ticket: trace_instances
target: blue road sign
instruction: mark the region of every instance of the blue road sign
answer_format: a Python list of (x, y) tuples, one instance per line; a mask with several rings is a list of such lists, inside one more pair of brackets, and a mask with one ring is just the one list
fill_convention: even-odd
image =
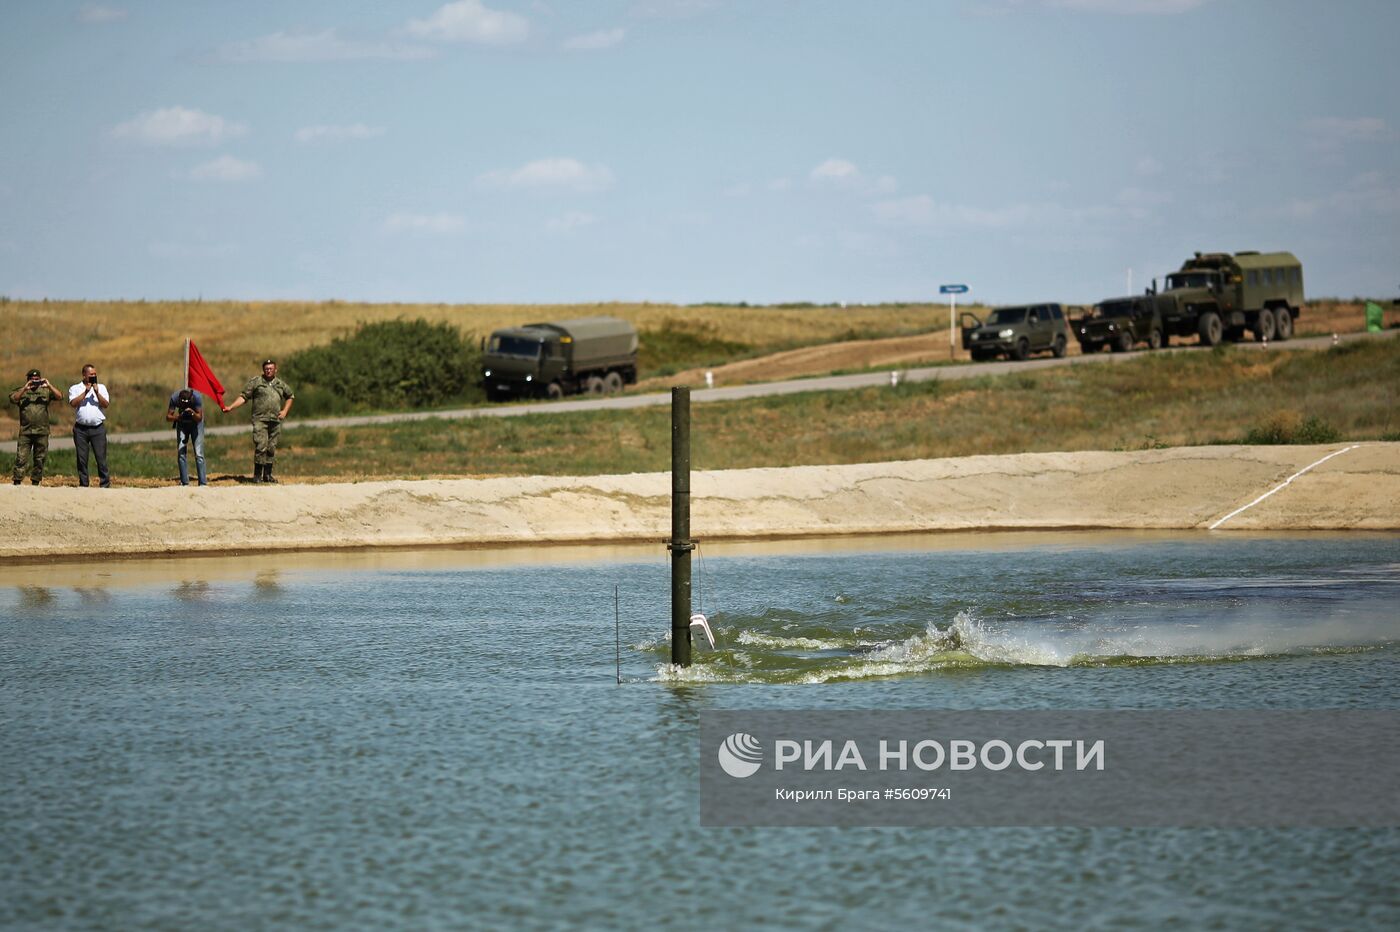
[(968, 292), (968, 286), (964, 284), (946, 284), (939, 287), (940, 294), (963, 294)]

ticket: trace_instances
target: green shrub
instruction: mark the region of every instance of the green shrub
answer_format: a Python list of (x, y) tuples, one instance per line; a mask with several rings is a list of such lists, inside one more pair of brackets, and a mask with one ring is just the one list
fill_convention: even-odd
[(363, 324), (352, 335), (295, 353), (282, 367), (287, 380), (297, 388), (299, 414), (339, 413), (356, 408), (392, 409), (430, 407), (452, 401), (475, 400), (478, 352), (451, 323), (401, 319)]
[(1242, 442), (1246, 444), (1262, 445), (1301, 444), (1305, 445), (1334, 443), (1341, 440), (1340, 432), (1315, 416), (1310, 416), (1304, 419), (1295, 412), (1285, 411), (1271, 417), (1260, 425), (1249, 430)]
[(638, 367), (644, 378), (661, 373), (672, 374), (690, 367), (731, 361), (733, 357), (749, 351), (751, 347), (744, 343), (723, 339), (714, 324), (704, 322), (684, 323), (668, 320), (660, 328), (644, 330), (639, 335)]

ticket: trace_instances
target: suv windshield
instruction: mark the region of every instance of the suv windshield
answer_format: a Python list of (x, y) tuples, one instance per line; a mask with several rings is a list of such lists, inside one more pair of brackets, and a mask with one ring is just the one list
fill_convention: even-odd
[(988, 319), (988, 325), (994, 325), (1015, 324), (1025, 322), (1027, 308), (1002, 308), (994, 311)]
[(539, 357), (541, 349), (541, 342), (517, 336), (492, 336), (488, 345), (488, 351), (494, 354), (534, 359)]
[(1132, 316), (1132, 304), (1129, 302), (1113, 302), (1099, 305), (1097, 309), (1099, 316), (1115, 318)]
[(1166, 290), (1172, 290), (1186, 288), (1202, 288), (1209, 287), (1215, 284), (1216, 278), (1213, 273), (1203, 272), (1191, 272), (1187, 273), (1175, 273), (1166, 277)]

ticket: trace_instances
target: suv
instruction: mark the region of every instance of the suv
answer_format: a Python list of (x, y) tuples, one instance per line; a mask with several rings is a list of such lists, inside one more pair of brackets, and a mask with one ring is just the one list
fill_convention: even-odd
[(962, 339), (963, 347), (969, 350), (973, 361), (983, 361), (1003, 354), (1011, 359), (1022, 360), (1034, 352), (1049, 351), (1056, 357), (1064, 357), (1069, 339), (1069, 332), (1062, 306), (1056, 303), (998, 308), (994, 310), (985, 322), (970, 313), (963, 313)]
[(1109, 345), (1114, 352), (1128, 352), (1139, 342), (1146, 342), (1150, 349), (1158, 349), (1163, 343), (1163, 327), (1156, 297), (1149, 294), (1107, 300), (1095, 305), (1091, 312), (1075, 322), (1074, 330), (1084, 353), (1093, 353)]

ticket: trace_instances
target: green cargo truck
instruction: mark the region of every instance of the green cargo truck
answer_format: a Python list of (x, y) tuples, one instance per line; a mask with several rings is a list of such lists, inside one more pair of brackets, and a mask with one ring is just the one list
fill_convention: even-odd
[(563, 321), (539, 323), (494, 331), (483, 345), (482, 384), (489, 401), (534, 397), (559, 398), (572, 393), (613, 394), (636, 382), (638, 338), (635, 328), (626, 321), (611, 317), (593, 317)]
[(1296, 319), (1304, 302), (1303, 279), (1300, 261), (1289, 252), (1197, 253), (1183, 264), (1180, 270), (1167, 276), (1160, 303), (1164, 341), (1173, 336), (1197, 335), (1203, 345), (1214, 345), (1225, 339), (1237, 341), (1249, 330), (1256, 340), (1287, 340), (1292, 336)]

